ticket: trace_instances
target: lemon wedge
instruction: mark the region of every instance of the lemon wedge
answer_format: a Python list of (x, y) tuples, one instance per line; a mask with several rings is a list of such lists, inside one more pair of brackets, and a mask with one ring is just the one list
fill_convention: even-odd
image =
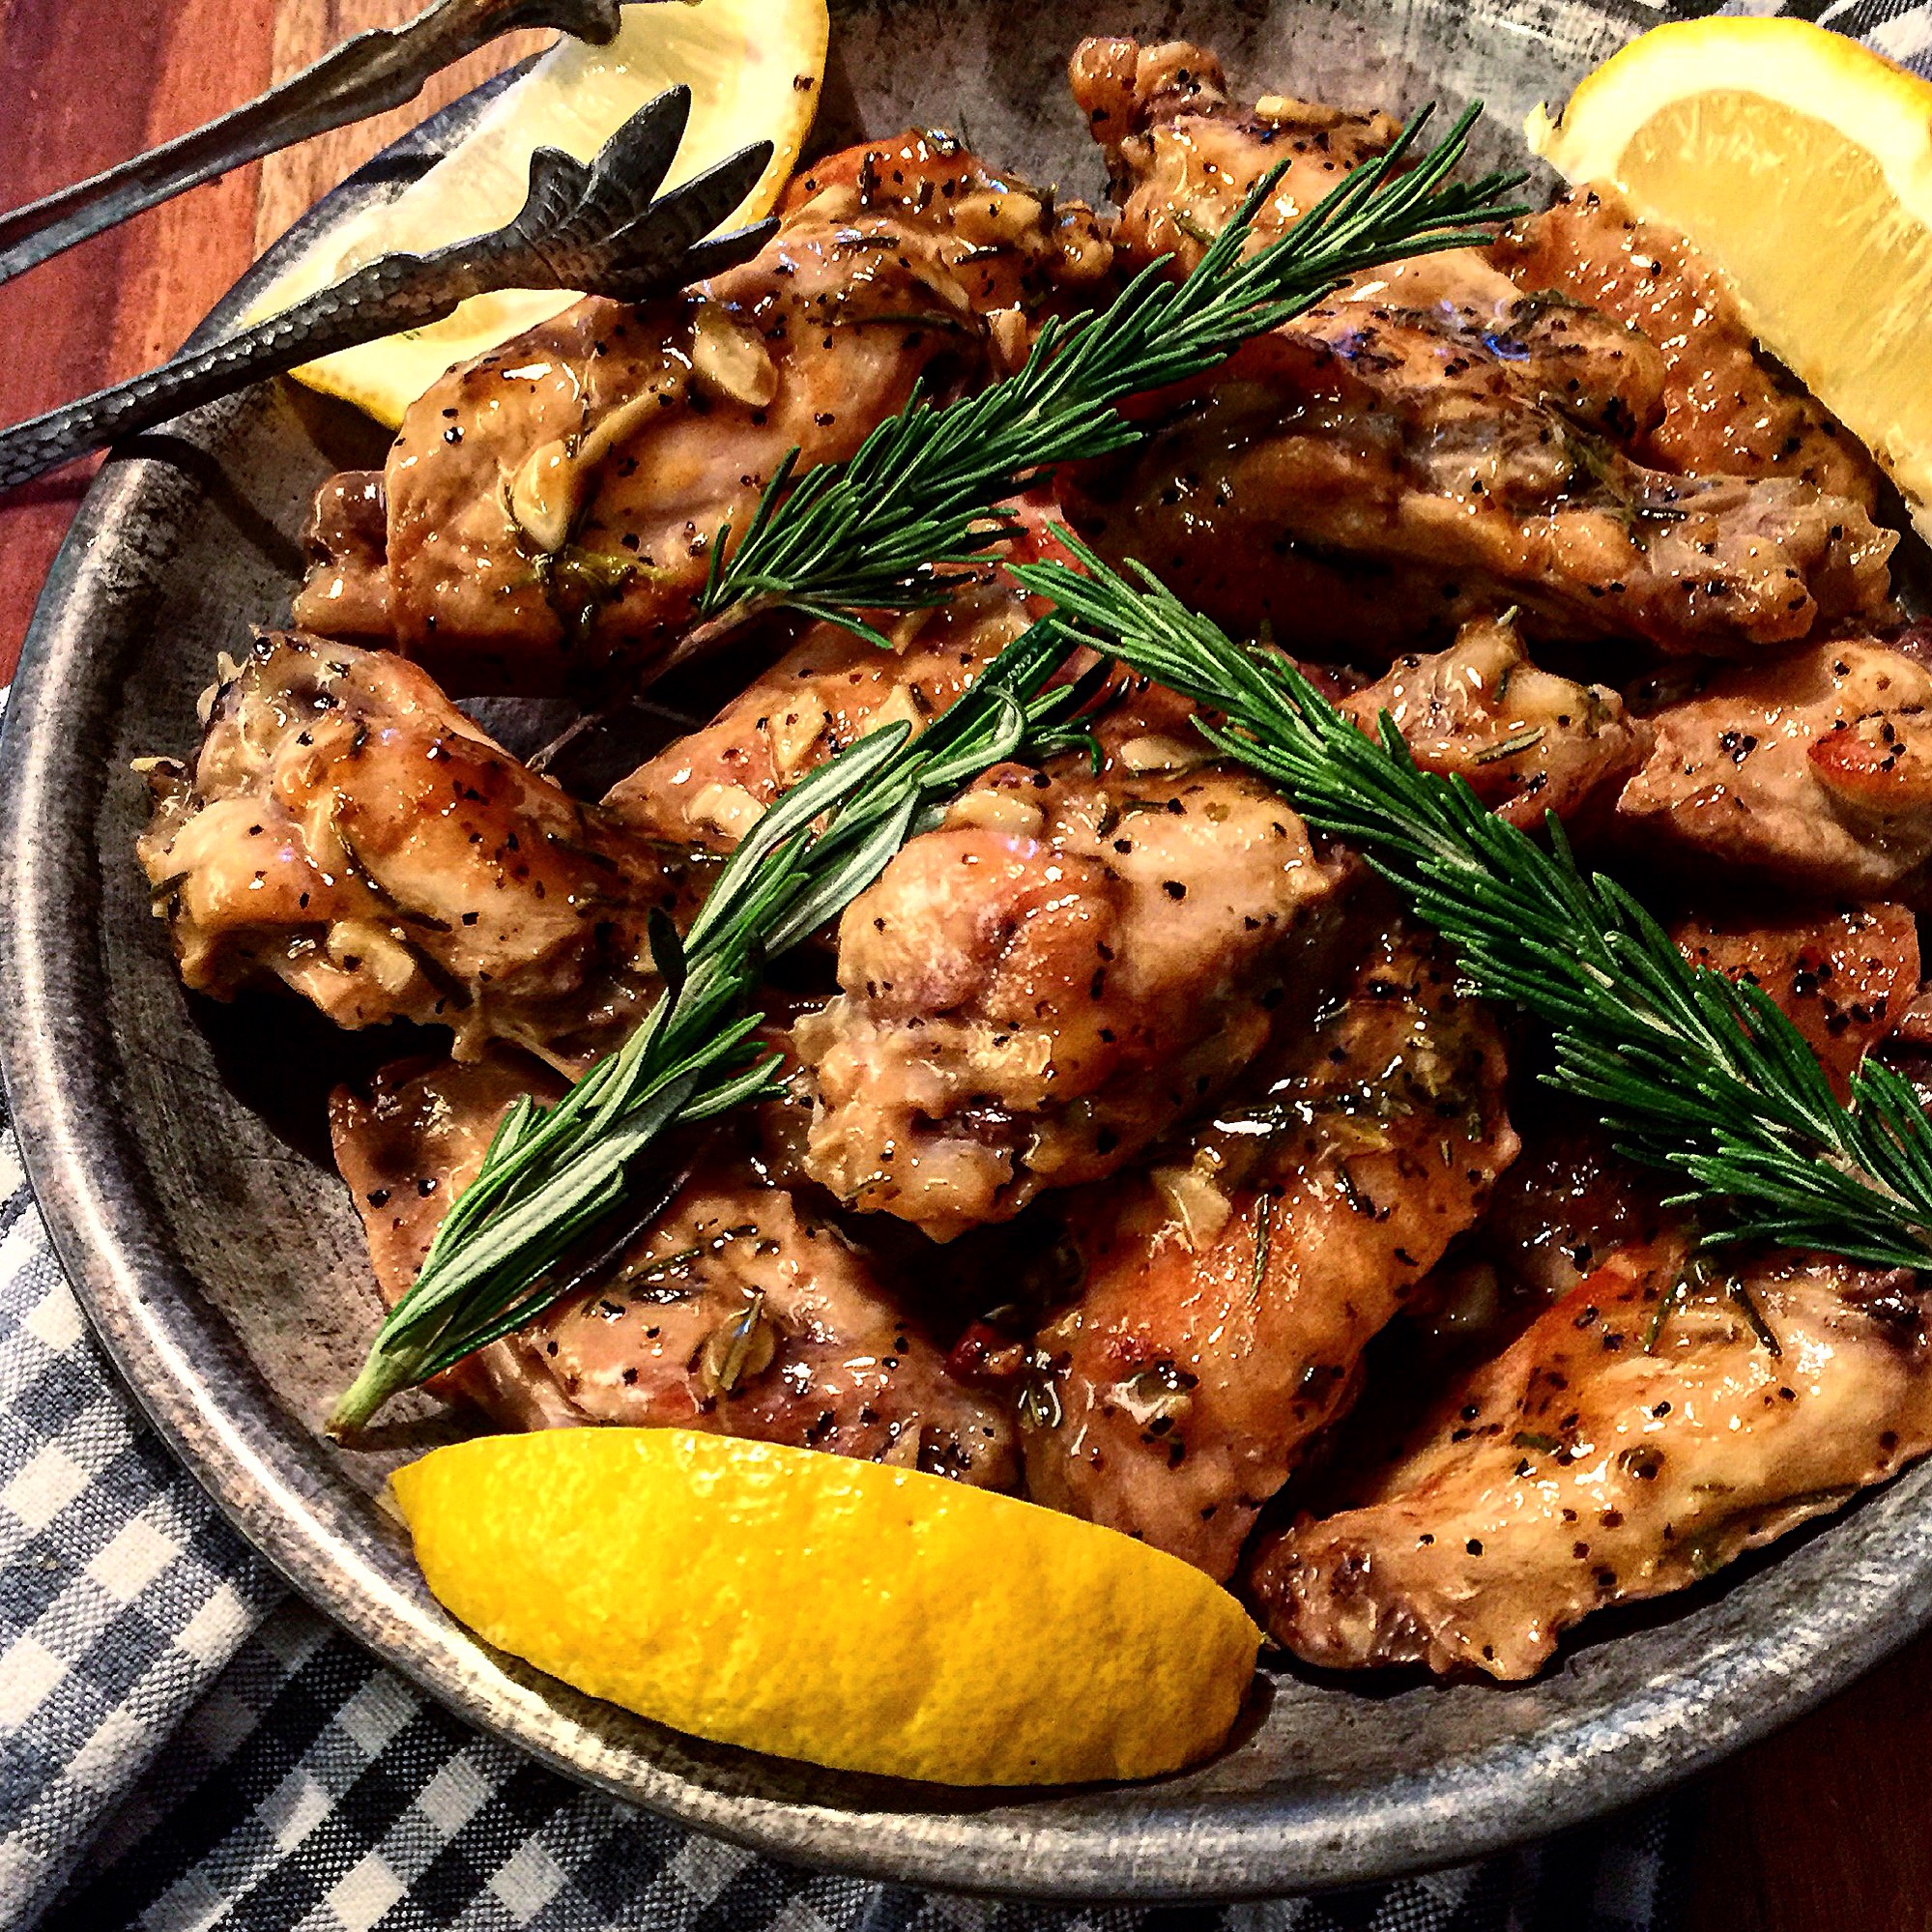
[(698, 1736), (838, 1768), (961, 1785), (1010, 1785), (1145, 1777), (1201, 1758), (1225, 1741), (1251, 1681), (1259, 1634), (1234, 1599), (1193, 1567), (1109, 1529), (926, 1473), (681, 1429), (597, 1427), (477, 1439), (436, 1450), (391, 1479), (427, 1582), (442, 1603), (487, 1641), (591, 1693)]
[[(692, 88), (688, 129), (665, 186), (676, 187), (758, 138), (774, 141), (773, 160), (726, 228), (759, 218), (773, 207), (793, 167), (816, 110), (830, 33), (826, 0), (656, 0), (623, 7), (619, 35), (602, 48), (564, 39), (490, 104), (459, 146), (397, 196), (334, 228), (290, 264), (248, 312), (249, 323), (274, 314), (388, 252), (418, 253), (502, 226), (523, 207), (533, 150), (549, 145), (585, 161), (645, 102), (678, 82)], [(389, 426), (451, 365), (480, 354), (568, 306), (575, 297), (554, 291), (504, 291), (473, 299), (443, 322), (333, 355), (293, 372), (299, 381), (350, 401)]]
[(1921, 534), (1932, 535), (1932, 333), (1924, 325), (1932, 296), (1932, 86), (1853, 41), (1797, 18), (1712, 18), (1663, 25), (1645, 33), (1583, 79), (1556, 121), (1539, 107), (1525, 127), (1530, 146), (1572, 182), (1614, 182), (1641, 215), (1681, 229), (1727, 275), (1757, 336), (1860, 437), (1902, 490)]

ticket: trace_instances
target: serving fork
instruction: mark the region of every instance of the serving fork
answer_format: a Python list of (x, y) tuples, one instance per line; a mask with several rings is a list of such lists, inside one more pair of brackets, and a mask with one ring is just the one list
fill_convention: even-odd
[(439, 71), (512, 30), (553, 28), (593, 44), (607, 44), (620, 29), (620, 0), (437, 0), (427, 11), (401, 26), (358, 34), (282, 83), (210, 124), (47, 196), (0, 215), (0, 283), (175, 195), (302, 140), (407, 103)]
[(690, 116), (691, 90), (679, 84), (654, 99), (628, 120), (587, 165), (555, 149), (539, 148), (531, 157), (529, 192), (521, 212), (504, 228), (421, 255), (386, 255), (305, 300), (219, 342), (185, 351), (159, 367), (0, 433), (0, 489), (11, 488), (62, 463), (277, 373), (379, 337), (443, 320), (473, 296), (505, 289), (556, 289), (635, 302), (703, 279), (754, 254), (777, 224), (768, 218), (722, 235), (710, 235), (760, 180), (774, 151), (769, 140), (752, 144), (659, 197)]

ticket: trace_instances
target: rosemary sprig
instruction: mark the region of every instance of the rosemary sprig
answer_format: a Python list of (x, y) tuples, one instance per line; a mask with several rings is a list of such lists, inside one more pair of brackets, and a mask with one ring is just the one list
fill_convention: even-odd
[(679, 655), (691, 654), (757, 614), (780, 608), (837, 622), (884, 644), (858, 614), (939, 603), (958, 575), (1010, 529), (995, 507), (1046, 467), (1124, 450), (1148, 433), (1117, 413), (1116, 402), (1208, 370), (1247, 339), (1282, 325), (1357, 272), (1411, 255), (1487, 241), (1494, 225), (1522, 211), (1500, 199), (1523, 177), (1493, 172), (1466, 185), (1450, 183), (1481, 106), (1470, 106), (1441, 144), (1407, 174), (1397, 173), (1429, 114), (1420, 113), (1386, 155), (1354, 170), (1286, 233), (1244, 261), (1252, 224), (1286, 163), (1260, 180), (1185, 278), (1168, 279), (1167, 257), (1142, 270), (1106, 309), (1070, 321), (1049, 318), (1022, 370), (972, 396), (937, 408), (917, 395), (903, 413), (878, 426), (850, 460), (795, 474), (796, 448), (780, 465), (735, 546), (728, 524), (717, 533), (698, 614), (706, 620), (685, 640)]
[(1646, 909), (1614, 879), (1581, 871), (1553, 815), (1546, 848), (1485, 807), (1466, 782), (1420, 771), (1386, 713), (1379, 742), (1359, 731), (1275, 652), (1238, 645), (1139, 570), (1132, 583), (1073, 541), (1087, 574), (1055, 563), (1018, 569), (1026, 590), (1054, 599), (1063, 632), (1222, 713), (1226, 724), (1197, 722), (1216, 749), (1279, 784), (1310, 822), (1359, 849), (1454, 949), (1465, 978), (1479, 995), (1514, 1002), (1550, 1026), (1555, 1056), (1549, 1082), (1595, 1104), (1623, 1152), (1687, 1183), (1672, 1204), (1712, 1204), (1723, 1222), (1701, 1232), (1704, 1243), (1763, 1239), (1884, 1266), (1932, 1268), (1932, 1125), (1908, 1081), (1869, 1059), (1853, 1075), (1851, 1106), (1839, 1103), (1805, 1039), (1762, 989), (1687, 962)]
[(329, 1427), (339, 1435), (360, 1427), (388, 1399), (527, 1322), (572, 1283), (569, 1261), (611, 1212), (649, 1182), (650, 1157), (665, 1134), (773, 1092), (774, 1057), (759, 1053), (751, 1038), (763, 1016), (746, 1009), (767, 960), (817, 932), (871, 882), (907, 839), (937, 821), (951, 795), (984, 769), (1021, 752), (1045, 758), (1086, 741), (1075, 715), (1098, 679), (1046, 689), (1074, 648), (1050, 624), (1037, 624), (1005, 649), (916, 739), (904, 722), (873, 732), (827, 763), (764, 813), (720, 872), (682, 940), (667, 919), (654, 919), (649, 937), (666, 988), (650, 1016), (620, 1049), (594, 1063), (553, 1107), (521, 1097), (500, 1124), (477, 1176), (449, 1208), (414, 1284), (384, 1320), (360, 1374), (337, 1404)]

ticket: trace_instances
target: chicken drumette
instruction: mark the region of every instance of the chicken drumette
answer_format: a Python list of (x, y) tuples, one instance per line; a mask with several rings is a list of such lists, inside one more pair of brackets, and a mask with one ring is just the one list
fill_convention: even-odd
[(464, 1056), (500, 1038), (565, 1062), (609, 1042), (644, 1011), (656, 988), (646, 933), (651, 909), (674, 908), (683, 889), (676, 854), (575, 799), (509, 756), (451, 705), (423, 671), (394, 655), (298, 634), (266, 633), (209, 695), (205, 737), (191, 765), (151, 761), (152, 817), (137, 849), (189, 988), (226, 997), (249, 983), (281, 981), (342, 1025), (359, 1028), (396, 1019), (450, 1025)]

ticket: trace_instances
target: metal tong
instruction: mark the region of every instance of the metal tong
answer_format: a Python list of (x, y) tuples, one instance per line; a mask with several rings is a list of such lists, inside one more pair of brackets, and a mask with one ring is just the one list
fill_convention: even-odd
[(610, 42), (620, 27), (620, 0), (440, 0), (426, 12), (398, 28), (372, 30), (356, 36), (291, 78), (222, 117), (154, 150), (0, 216), (0, 283), (185, 190), (301, 140), (404, 104), (438, 72), (509, 30), (554, 28), (596, 45)]
[(769, 219), (703, 241), (745, 198), (770, 162), (771, 142), (755, 143), (655, 200), (686, 128), (691, 104), (690, 89), (679, 85), (655, 98), (620, 128), (587, 166), (554, 149), (539, 149), (531, 157), (529, 192), (522, 211), (505, 228), (421, 255), (385, 255), (294, 306), (216, 344), (185, 352), (151, 371), (0, 433), (0, 490), (274, 374), (384, 335), (440, 321), (472, 296), (502, 289), (558, 289), (638, 302), (717, 273), (754, 254), (777, 224)]

